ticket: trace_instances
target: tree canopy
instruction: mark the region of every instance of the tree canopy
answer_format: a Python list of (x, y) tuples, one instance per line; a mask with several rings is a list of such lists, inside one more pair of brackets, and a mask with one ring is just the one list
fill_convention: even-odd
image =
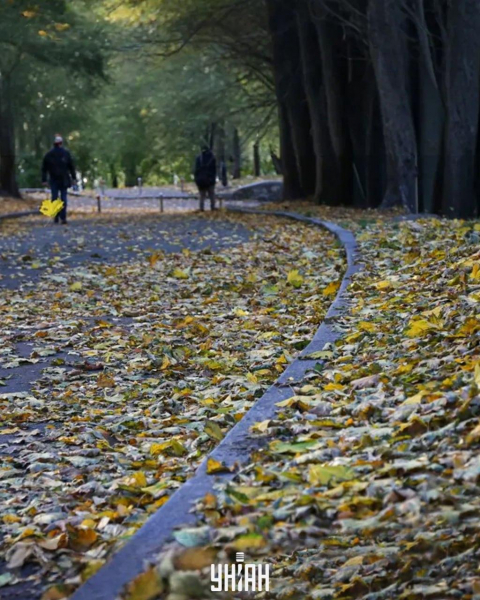
[(372, 207), (401, 205), (411, 211), (437, 212), (450, 216), (472, 217), (478, 214), (479, 188), (477, 175), (480, 80), (480, 7), (475, 0), (319, 0), (148, 0), (128, 1), (112, 0), (38, 1), (13, 0), (2, 3), (0, 18), (0, 188), (5, 193), (18, 194), (17, 179), (24, 185), (36, 184), (36, 166), (55, 129), (68, 137), (87, 185), (102, 176), (113, 184), (133, 185), (140, 175), (148, 184), (170, 180), (174, 173), (189, 178), (194, 154), (201, 143), (209, 143), (237, 177), (243, 170), (274, 172), (270, 157), (282, 153), (275, 165), (282, 168), (286, 199), (312, 198), (321, 203)]

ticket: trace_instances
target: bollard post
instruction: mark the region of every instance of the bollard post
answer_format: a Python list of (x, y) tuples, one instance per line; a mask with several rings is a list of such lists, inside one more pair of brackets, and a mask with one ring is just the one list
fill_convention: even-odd
[(99, 193), (97, 196), (97, 209), (98, 213), (101, 213), (101, 196)]
[(140, 177), (137, 178), (137, 183), (139, 196), (143, 195), (142, 194), (142, 187), (143, 185), (142, 178)]
[(182, 177), (180, 181), (180, 186), (182, 194), (185, 190), (185, 179)]
[(163, 213), (164, 211), (164, 197), (162, 193), (159, 197), (160, 208), (160, 212)]

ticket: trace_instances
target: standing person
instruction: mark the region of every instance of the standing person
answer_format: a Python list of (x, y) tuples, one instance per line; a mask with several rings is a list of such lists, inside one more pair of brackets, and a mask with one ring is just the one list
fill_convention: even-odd
[(204, 146), (200, 155), (196, 159), (194, 177), (195, 175), (195, 182), (198, 188), (200, 195), (200, 210), (204, 212), (205, 206), (205, 199), (207, 196), (210, 198), (211, 210), (215, 210), (215, 189), (217, 174), (216, 160), (215, 156), (208, 146)]
[(52, 201), (57, 200), (59, 196), (64, 205), (60, 213), (56, 215), (54, 222), (57, 223), (67, 224), (67, 190), (72, 184), (76, 184), (76, 174), (74, 164), (71, 155), (63, 146), (63, 137), (56, 133), (53, 147), (44, 157), (42, 167), (42, 181), (44, 186), (48, 186), (49, 180), (51, 191), (51, 197)]

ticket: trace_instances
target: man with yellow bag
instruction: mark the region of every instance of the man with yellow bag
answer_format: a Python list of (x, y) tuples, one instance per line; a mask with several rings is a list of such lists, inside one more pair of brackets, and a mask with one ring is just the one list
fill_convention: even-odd
[(67, 224), (67, 190), (71, 185), (76, 183), (76, 173), (74, 164), (71, 155), (63, 146), (63, 137), (56, 133), (53, 147), (44, 157), (42, 167), (42, 181), (44, 186), (48, 186), (48, 181), (51, 189), (51, 198), (53, 203), (60, 197), (63, 204), (60, 211), (55, 214), (54, 222), (57, 223)]

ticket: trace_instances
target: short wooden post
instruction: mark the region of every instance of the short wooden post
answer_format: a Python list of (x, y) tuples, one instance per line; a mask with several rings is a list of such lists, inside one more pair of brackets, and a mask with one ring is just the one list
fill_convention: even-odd
[(164, 210), (164, 197), (165, 196), (161, 195), (159, 196), (160, 210), (163, 214)]
[(101, 194), (97, 195), (97, 209), (98, 213), (100, 213), (102, 212), (101, 207)]

